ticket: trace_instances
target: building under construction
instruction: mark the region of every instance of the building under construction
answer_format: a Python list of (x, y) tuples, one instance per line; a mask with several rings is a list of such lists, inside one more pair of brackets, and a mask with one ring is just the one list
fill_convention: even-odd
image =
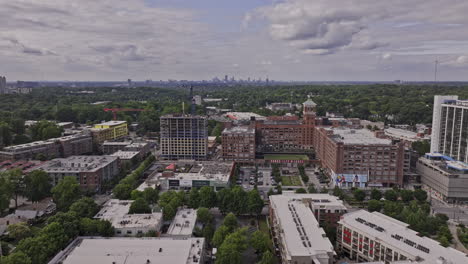
[(180, 114), (182, 115), (165, 115), (160, 118), (160, 133), (162, 158), (169, 159), (180, 159), (203, 160), (207, 159), (207, 147), (208, 141), (207, 122), (207, 118), (203, 116), (189, 115)]

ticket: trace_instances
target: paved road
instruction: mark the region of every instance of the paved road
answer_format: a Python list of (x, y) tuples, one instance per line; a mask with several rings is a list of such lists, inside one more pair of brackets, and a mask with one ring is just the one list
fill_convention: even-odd
[(452, 205), (439, 201), (435, 199), (431, 199), (431, 205), (432, 212), (433, 214), (440, 213), (446, 214), (449, 218), (455, 222), (460, 223), (464, 223), (462, 224), (468, 225), (468, 207), (459, 205)]
[(458, 238), (457, 229), (456, 225), (449, 223), (449, 225), (448, 226), (454, 238), (453, 240), (453, 244), (452, 246), (456, 249), (467, 254), (468, 254), (468, 251), (460, 241)]

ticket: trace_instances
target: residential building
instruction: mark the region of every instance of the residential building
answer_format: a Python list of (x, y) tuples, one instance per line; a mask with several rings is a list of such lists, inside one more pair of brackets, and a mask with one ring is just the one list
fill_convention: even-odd
[(8, 226), (21, 223), (27, 223), (27, 222), (29, 219), (19, 216), (13, 215), (15, 214), (11, 214), (4, 217), (0, 218), (0, 236), (4, 235), (5, 232), (7, 232)]
[(133, 142), (130, 141), (104, 141), (101, 146), (103, 154), (108, 155), (112, 154), (118, 151), (123, 150), (129, 145)]
[(35, 219), (42, 216), (52, 214), (56, 209), (56, 205), (52, 200), (51, 198), (45, 198), (43, 200), (29, 204), (22, 205), (17, 208), (16, 209), (14, 215), (19, 218), (31, 219)]
[(209, 186), (217, 190), (228, 187), (230, 183), (229, 181), (234, 172), (234, 163), (220, 162), (202, 162), (204, 163), (181, 164), (181, 166), (177, 166), (176, 164), (171, 164), (166, 168), (173, 167), (186, 167), (183, 171), (165, 169), (167, 170), (154, 176), (158, 178), (163, 190), (171, 189), (176, 190), (188, 190), (193, 187), (200, 188), (204, 186)]
[(72, 157), (55, 159), (47, 162), (38, 168), (48, 173), (51, 178), (53, 186), (66, 176), (70, 176), (75, 177), (80, 184), (82, 188), (85, 188), (98, 191), (100, 190), (103, 183), (112, 179), (119, 174), (119, 161), (118, 157), (108, 156), (70, 156)]
[(115, 236), (133, 236), (146, 234), (150, 231), (154, 231), (159, 232), (163, 222), (163, 216), (162, 212), (155, 212), (144, 214), (129, 214), (130, 207), (134, 200), (126, 200), (110, 199), (105, 203), (99, 213), (93, 218), (110, 221), (115, 230)]
[(447, 202), (453, 202), (468, 201), (468, 164), (460, 161), (453, 160), (451, 157), (445, 156), (439, 153), (427, 153), (426, 155), (418, 160), (416, 166), (417, 171), (421, 176), (421, 180), (424, 189), (428, 191), (430, 195), (440, 200), (443, 200)]
[(161, 156), (166, 159), (180, 159), (203, 160), (207, 159), (207, 145), (208, 141), (207, 122), (207, 118), (203, 116), (179, 115), (165, 115), (160, 118), (160, 124)]
[(255, 159), (255, 128), (248, 126), (235, 126), (233, 127), (229, 126), (223, 130), (222, 135), (222, 156), (224, 160), (229, 160), (241, 162), (253, 162)]
[(315, 218), (319, 223), (322, 227), (326, 225), (331, 226), (336, 226), (341, 216), (347, 212), (347, 208), (344, 205), (342, 200), (335, 196), (327, 194), (318, 193), (298, 194), (294, 192), (289, 192), (285, 191), (282, 196), (286, 199), (293, 199), (300, 200), (306, 204), (310, 209), (313, 213)]
[(48, 264), (76, 264), (89, 263), (140, 264), (168, 263), (173, 264), (198, 264), (205, 263), (204, 248), (205, 238), (182, 238), (160, 237), (132, 238), (115, 237), (111, 238), (95, 237), (78, 237), (66, 248), (57, 254)]
[(434, 100), (433, 121), (432, 128), (431, 153), (440, 153), (462, 162), (468, 163), (468, 100), (459, 100), (457, 96), (435, 96)]
[(267, 119), (263, 116), (252, 112), (228, 112), (224, 115), (228, 118), (234, 121), (248, 121), (252, 119), (253, 118), (255, 118), (255, 120), (263, 120)]
[(130, 162), (136, 164), (136, 163), (140, 158), (139, 152), (137, 151), (124, 151), (120, 150), (110, 155), (110, 156), (117, 157), (118, 157), (121, 162)]
[(94, 142), (100, 144), (107, 140), (113, 140), (118, 139), (124, 137), (128, 135), (128, 129), (127, 122), (125, 121), (107, 121), (109, 122), (105, 122), (98, 124), (94, 125), (94, 126), (91, 130), (93, 137)]
[(43, 141), (39, 141), (18, 145), (6, 147), (0, 151), (0, 161), (13, 160), (22, 160), (37, 159), (39, 154), (47, 158), (51, 158), (68, 157), (74, 155), (80, 155), (92, 153), (92, 139), (90, 135), (86, 133), (73, 134), (74, 135), (51, 139)]
[(399, 261), (414, 261), (414, 263), (438, 263), (455, 264), (468, 263), (468, 258), (465, 254), (450, 247), (443, 247), (438, 242), (427, 237), (424, 237), (409, 228), (407, 224), (385, 215), (377, 212), (370, 213), (364, 210), (359, 210), (342, 216), (337, 231), (337, 250), (352, 260), (360, 262), (374, 262), (381, 261), (388, 263)]
[(197, 218), (197, 210), (188, 208), (180, 208), (177, 212), (169, 227), (166, 234), (172, 237), (191, 237), (194, 230)]
[(403, 143), (394, 143), (389, 139), (384, 138), (382, 133), (375, 133), (366, 129), (332, 128), (318, 127), (314, 136), (314, 148), (317, 156), (320, 160), (323, 167), (327, 169), (333, 180), (333, 184), (337, 185), (344, 188), (355, 187), (383, 187), (402, 186), (403, 182), (403, 173), (405, 153), (405, 149)]
[(281, 195), (274, 195), (270, 197), (270, 225), (274, 240), (279, 250), (281, 258), (281, 263), (296, 264), (307, 264), (311, 263), (324, 264), (331, 264), (334, 260), (335, 252), (331, 243), (326, 236), (324, 231), (320, 226), (308, 204), (300, 199), (294, 199)]

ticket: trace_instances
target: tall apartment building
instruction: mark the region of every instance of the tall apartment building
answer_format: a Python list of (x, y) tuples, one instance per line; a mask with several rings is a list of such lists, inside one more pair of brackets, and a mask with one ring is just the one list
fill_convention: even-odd
[(207, 118), (203, 116), (181, 115), (165, 115), (160, 118), (160, 136), (162, 157), (168, 159), (181, 159), (204, 160), (207, 158), (208, 133), (207, 130)]
[(68, 136), (41, 141), (37, 141), (29, 143), (6, 147), (0, 151), (0, 161), (13, 160), (21, 160), (36, 159), (39, 154), (43, 155), (47, 158), (51, 158), (68, 157), (74, 155), (79, 155), (92, 153), (93, 150), (92, 145), (92, 139), (90, 135), (85, 133), (81, 133)]
[(310, 207), (310, 201), (300, 197), (280, 195), (270, 196), (270, 212), (269, 221), (274, 240), (280, 252), (281, 258), (281, 263), (296, 264), (306, 264), (310, 263), (325, 264), (329, 264), (334, 263), (335, 252), (331, 243), (326, 236), (324, 231), (320, 226)]
[(70, 157), (51, 160), (38, 168), (39, 169), (45, 171), (50, 177), (54, 186), (62, 179), (67, 176), (76, 177), (82, 188), (99, 191), (103, 183), (112, 179), (118, 175), (119, 171), (119, 161), (117, 157), (109, 156), (72, 156)]
[(457, 96), (435, 96), (434, 101), (433, 119), (431, 145), (431, 153), (440, 153), (456, 160), (468, 163), (468, 100), (459, 100)]
[(316, 129), (314, 136), (314, 147), (317, 157), (320, 159), (322, 166), (328, 169), (335, 184), (341, 187), (364, 187), (368, 186), (377, 187), (384, 187), (401, 186), (403, 183), (403, 174), (405, 154), (404, 145), (401, 143), (393, 144), (391, 140), (383, 138), (366, 129), (361, 129), (355, 130), (347, 128), (326, 128), (322, 127)]
[(465, 254), (450, 247), (443, 247), (436, 241), (429, 238), (420, 236), (418, 233), (408, 228), (408, 224), (404, 223), (380, 213), (376, 212), (371, 213), (364, 210), (359, 210), (342, 216), (337, 231), (337, 251), (339, 251), (352, 260), (360, 262), (369, 262), (396, 263), (399, 261), (409, 261), (397, 263), (433, 263), (455, 264), (468, 263), (468, 258)]
[(248, 126), (236, 126), (234, 127), (227, 127), (223, 130), (222, 135), (222, 156), (224, 160), (229, 160), (241, 162), (251, 162), (255, 160), (255, 149), (256, 145), (255, 140), (255, 128)]
[(313, 137), (316, 120), (315, 110), (316, 104), (310, 99), (303, 103), (303, 118), (302, 120), (295, 116), (291, 116), (269, 117), (265, 120), (260, 120), (256, 121), (257, 142), (261, 152), (273, 152), (290, 151), (311, 149), (313, 145)]
[(4, 77), (0, 76), (0, 94), (5, 94), (7, 93), (6, 82), (6, 78), (7, 77), (3, 76)]

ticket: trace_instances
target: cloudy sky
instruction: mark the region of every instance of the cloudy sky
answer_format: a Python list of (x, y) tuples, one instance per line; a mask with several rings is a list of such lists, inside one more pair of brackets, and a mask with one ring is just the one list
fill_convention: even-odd
[(124, 80), (131, 78), (136, 80), (207, 79), (227, 74), (239, 78), (266, 78), (281, 80), (339, 81), (354, 80), (385, 81), (399, 79), (406, 80), (429, 81), (434, 79), (434, 60), (440, 61), (438, 79), (443, 80), (468, 80), (468, 1), (464, 0), (273, 0), (42, 0), (0, 0), (0, 75), (6, 75), (9, 80)]

